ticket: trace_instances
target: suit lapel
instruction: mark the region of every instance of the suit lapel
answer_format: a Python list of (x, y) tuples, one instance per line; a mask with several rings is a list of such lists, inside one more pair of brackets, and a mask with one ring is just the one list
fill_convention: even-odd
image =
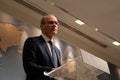
[(51, 61), (54, 66), (53, 60), (52, 62), (51, 54), (47, 45), (43, 37), (41, 35), (39, 39), (40, 40), (42, 40), (38, 42), (40, 42), (40, 45), (39, 46), (43, 54), (44, 53), (48, 53), (45, 55), (48, 55), (49, 60)]

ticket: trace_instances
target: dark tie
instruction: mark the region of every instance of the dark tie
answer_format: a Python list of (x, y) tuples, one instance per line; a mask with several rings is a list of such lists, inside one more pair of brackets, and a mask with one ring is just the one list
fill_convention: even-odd
[(55, 47), (53, 43), (51, 42), (53, 41), (49, 41), (49, 42), (51, 49), (52, 54), (51, 58), (52, 56), (52, 61), (55, 67), (58, 67), (57, 63), (58, 65), (57, 61), (57, 58), (55, 50), (54, 46)]

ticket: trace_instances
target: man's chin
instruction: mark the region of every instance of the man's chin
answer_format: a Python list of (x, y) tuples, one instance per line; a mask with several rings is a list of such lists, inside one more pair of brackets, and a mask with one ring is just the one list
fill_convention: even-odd
[(51, 33), (51, 36), (54, 36), (58, 33)]

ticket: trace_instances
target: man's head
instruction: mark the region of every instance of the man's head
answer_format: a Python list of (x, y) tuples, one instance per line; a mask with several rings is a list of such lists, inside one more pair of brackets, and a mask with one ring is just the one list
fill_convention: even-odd
[(41, 28), (43, 34), (50, 38), (50, 39), (55, 35), (57, 34), (58, 28), (58, 24), (59, 24), (57, 19), (54, 15), (50, 14), (45, 16), (41, 19), (40, 29)]

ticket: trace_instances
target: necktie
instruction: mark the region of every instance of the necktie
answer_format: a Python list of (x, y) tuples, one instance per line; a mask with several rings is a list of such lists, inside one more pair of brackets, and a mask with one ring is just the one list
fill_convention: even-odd
[(55, 67), (57, 67), (57, 58), (56, 53), (54, 47), (55, 47), (53, 43), (51, 42), (53, 41), (49, 41), (50, 47), (51, 47), (52, 57), (51, 55), (52, 61)]

